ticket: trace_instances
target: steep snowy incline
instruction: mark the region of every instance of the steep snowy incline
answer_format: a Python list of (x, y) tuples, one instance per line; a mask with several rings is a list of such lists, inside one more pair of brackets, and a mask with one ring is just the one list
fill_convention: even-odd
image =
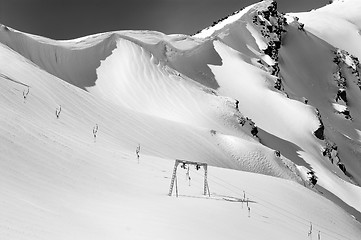
[(360, 16), (361, 8), (360, 0), (334, 0), (332, 4), (327, 5), (321, 8), (309, 12), (299, 13), (290, 13), (291, 16), (297, 16), (301, 23), (305, 24), (305, 29), (336, 47), (347, 51), (353, 55), (361, 59), (361, 48), (360, 44), (361, 40), (361, 14)]
[[(111, 145), (120, 147), (122, 146), (129, 151), (139, 143), (152, 154), (159, 156), (166, 156), (171, 159), (180, 158), (197, 161), (206, 162), (212, 165), (256, 172), (299, 180), (295, 168), (292, 173), (284, 164), (289, 160), (277, 158), (271, 149), (264, 147), (247, 134), (242, 134), (243, 138), (236, 137), (228, 138), (216, 129), (198, 126), (197, 123), (203, 121), (203, 115), (198, 115), (200, 119), (192, 118), (195, 123), (179, 124), (183, 121), (168, 121), (161, 117), (142, 113), (136, 110), (132, 110), (119, 104), (113, 104), (100, 98), (96, 98), (88, 93), (64, 83), (59, 86), (58, 79), (49, 74), (42, 76), (45, 72), (35, 67), (6, 48), (2, 46), (2, 63), (1, 72), (3, 81), (12, 83), (11, 79), (16, 79), (29, 86), (29, 94), (26, 103), (30, 102), (31, 96), (36, 96), (39, 102), (34, 105), (22, 105), (21, 100), (18, 105), (12, 106), (12, 98), (4, 91), (4, 106), (9, 106), (4, 111), (15, 112), (15, 115), (3, 114), (5, 126), (6, 136), (11, 135), (8, 129), (13, 122), (11, 119), (17, 115), (16, 119), (22, 120), (21, 115), (22, 109), (26, 106), (33, 106), (28, 118), (39, 117), (38, 121), (49, 121), (51, 133), (57, 122), (53, 123), (56, 108), (62, 107), (61, 116), (64, 111), (74, 115), (65, 115), (64, 118), (71, 117), (69, 129), (61, 128), (67, 136), (77, 129), (87, 136), (91, 137), (91, 132), (96, 122), (103, 129), (104, 133), (109, 134)], [(243, 155), (234, 154), (232, 146), (242, 145), (244, 149)], [(89, 109), (95, 114), (86, 127), (82, 122), (87, 118)], [(217, 107), (221, 113), (236, 106), (230, 107), (226, 105)], [(237, 112), (233, 110), (229, 116), (225, 118), (224, 123), (236, 117), (232, 114)], [(16, 92), (21, 96), (22, 91), (27, 92), (27, 88), (22, 85)], [(41, 86), (41, 95), (36, 89), (37, 84)], [(243, 128), (251, 130), (250, 125), (246, 124)], [(14, 58), (19, 60), (10, 62), (5, 60)], [(83, 100), (86, 96), (93, 100)], [(176, 99), (181, 97), (174, 93)], [(42, 128), (47, 129), (45, 122)], [(153, 96), (150, 91), (148, 98)], [(147, 98), (145, 91), (143, 97)], [(37, 104), (43, 107), (37, 108)], [(50, 77), (51, 81), (45, 80)], [(114, 130), (112, 126), (117, 126)], [(257, 153), (256, 157), (253, 152)], [(105, 107), (102, 105), (110, 105)]]
[(95, 86), (87, 89), (90, 93), (108, 100), (116, 104), (125, 106), (131, 109), (154, 116), (203, 128), (216, 130), (225, 134), (238, 136), (252, 142), (257, 142), (251, 135), (251, 130), (248, 126), (242, 127), (238, 120), (244, 118), (237, 108), (237, 102), (233, 99), (225, 97), (217, 96), (215, 92), (202, 85), (198, 84), (184, 75), (169, 67), (155, 56), (140, 46), (128, 40), (120, 38), (117, 41), (117, 47), (109, 57), (103, 61), (97, 71), (98, 78)]
[(114, 35), (108, 33), (89, 36), (69, 42), (65, 41), (57, 41), (34, 35), (23, 33), (4, 26), (0, 24), (0, 42), (6, 45), (34, 63), (44, 70), (80, 88), (84, 89), (94, 85), (97, 78), (96, 73), (96, 69), (100, 64), (100, 60), (106, 58), (115, 46)]
[[(361, 210), (361, 163), (358, 159), (361, 153), (361, 87), (359, 55), (359, 17), (351, 6), (360, 7), (361, 3), (349, 0), (336, 2), (322, 9), (308, 13), (300, 13), (300, 20), (277, 12), (277, 2), (263, 1), (241, 10), (193, 36), (171, 35), (150, 31), (123, 31), (103, 33), (65, 41), (52, 40), (0, 26), (0, 186), (6, 194), (0, 201), (0, 210), (5, 213), (0, 219), (0, 236), (23, 239), (48, 239), (52, 234), (63, 240), (69, 231), (72, 236), (89, 239), (99, 239), (106, 236), (110, 239), (129, 238), (149, 239), (165, 229), (160, 236), (169, 239), (176, 232), (199, 224), (210, 232), (192, 230), (192, 238), (237, 239), (241, 236), (254, 239), (275, 238), (304, 239), (311, 223), (331, 239), (358, 239), (361, 231), (360, 224), (349, 215), (354, 215), (360, 222)], [(202, 176), (187, 176), (188, 182), (179, 179), (180, 189), (187, 189), (176, 204), (164, 196), (163, 189), (167, 192), (174, 159), (183, 159), (208, 163), (216, 175), (209, 181), (226, 180), (226, 185), (211, 187), (212, 197), (195, 197), (199, 192), (190, 187), (190, 180), (201, 189)], [(240, 196), (246, 187), (248, 192), (255, 192), (250, 203), (256, 218), (234, 214), (244, 203)], [(325, 33), (324, 21), (302, 25), (302, 17), (335, 19), (336, 34)], [(141, 158), (138, 165), (134, 150), (141, 145)], [(345, 12), (336, 13), (337, 6), (351, 10), (348, 17)], [(339, 35), (346, 31), (349, 40), (343, 42)], [(40, 229), (50, 222), (53, 226), (45, 232)], [(305, 198), (306, 204), (299, 205), (296, 199)], [(193, 211), (190, 215), (181, 209), (189, 207)], [(176, 237), (182, 239), (187, 236), (183, 232)], [(168, 213), (175, 208), (175, 218)], [(237, 192), (228, 191), (236, 185)], [(261, 226), (265, 231), (261, 233), (257, 229)], [(219, 223), (219, 228), (209, 227)], [(32, 215), (30, 219), (18, 221)], [(284, 179), (258, 175), (268, 175)], [(250, 174), (238, 170), (256, 173)]]
[[(143, 114), (96, 97), (45, 72), (5, 46), (0, 45), (0, 100), (2, 104), (0, 111), (0, 187), (1, 191), (0, 206), (0, 237), (6, 239), (25, 239), (29, 240), (50, 239), (86, 239), (90, 240), (109, 239), (147, 239), (151, 238), (180, 239), (218, 239), (222, 238), (237, 239), (241, 236), (257, 240), (268, 238), (304, 239), (312, 226), (311, 235), (334, 239), (347, 239), (356, 240), (361, 233), (361, 225), (335, 204), (297, 183), (267, 176), (223, 169), (237, 167), (237, 163), (231, 161), (231, 156), (218, 148), (223, 148), (234, 154), (233, 147), (245, 154), (249, 152), (249, 164), (256, 164), (270, 171), (270, 163), (257, 161), (257, 154), (266, 153), (265, 149), (258, 143), (254, 149), (252, 143), (233, 137)], [(191, 183), (181, 176), (186, 175), (186, 170), (178, 169), (178, 182), (179, 198), (167, 196), (175, 157), (218, 165), (224, 168), (208, 167), (208, 180), (212, 197), (202, 196), (204, 174), (190, 168)], [(250, 212), (246, 207), (246, 203), (239, 202), (244, 193), (249, 201)], [(139, 164), (133, 150), (141, 144)], [(92, 131), (96, 123), (99, 127), (95, 139)], [(57, 118), (55, 112), (60, 104), (62, 109)], [(278, 170), (286, 177), (287, 167)], [(275, 155), (269, 149), (269, 157)], [(250, 171), (258, 167), (250, 165)]]
[[(152, 54), (157, 59), (164, 62), (195, 80), (200, 82), (206, 86), (214, 86), (210, 80), (212, 77), (209, 69), (206, 63), (219, 63), (219, 58), (215, 52), (211, 53), (212, 44), (206, 41), (192, 38), (185, 35), (166, 35), (162, 33), (153, 31), (119, 31), (96, 34), (75, 39), (58, 41), (35, 35), (21, 32), (0, 24), (0, 42), (6, 45), (26, 58), (30, 60), (44, 70), (74, 85), (83, 89), (94, 86), (97, 78), (96, 69), (100, 66), (100, 62), (110, 55), (112, 51), (116, 46), (118, 38), (122, 38), (133, 42)], [(210, 62), (202, 62), (205, 60)]]
[(197, 38), (203, 38), (201, 39), (207, 38), (211, 38), (215, 36), (221, 32), (223, 33), (225, 28), (227, 28), (232, 25), (238, 22), (244, 14), (248, 13), (250, 9), (259, 4), (253, 4), (241, 10), (235, 12), (229, 16), (226, 17), (213, 23), (213, 25), (202, 30), (194, 35), (193, 36)]
[[(217, 124), (219, 117), (215, 115), (222, 106), (229, 114), (236, 112), (236, 104), (234, 100), (229, 100), (225, 99), (220, 101), (220, 97), (206, 93), (207, 89), (199, 85), (192, 84), (193, 80), (187, 79), (179, 73), (165, 65), (153, 55), (134, 43), (121, 38), (117, 40), (117, 47), (109, 57), (103, 61), (97, 71), (98, 78), (95, 86), (87, 89), (87, 90), (97, 96), (102, 97), (116, 104), (123, 105), (134, 110), (170, 120), (195, 125), (206, 128), (223, 130)], [(232, 130), (237, 128), (238, 123), (234, 117)]]
[[(338, 57), (333, 48), (324, 42), (320, 42), (314, 41), (316, 37), (311, 34), (298, 31), (290, 28), (286, 37), (284, 47), (280, 50), (281, 72), (284, 79), (285, 91), (290, 93), (291, 96), (305, 97), (308, 101), (308, 103), (318, 109), (325, 129), (322, 150), (324, 155), (328, 156), (328, 164), (330, 168), (340, 176), (345, 176), (338, 166), (339, 162), (346, 165), (346, 175), (357, 182), (360, 182), (361, 164), (358, 160), (359, 149), (360, 144), (357, 129), (361, 128), (359, 110), (360, 108), (361, 92), (359, 88), (357, 79), (346, 65), (342, 63), (337, 64), (333, 61)], [(338, 156), (331, 156), (327, 151), (336, 151)], [(313, 58), (313, 61), (309, 61), (305, 64), (306, 59)]]
[[(354, 140), (360, 120), (355, 119), (355, 124), (348, 126), (347, 121), (335, 113), (335, 96), (340, 89), (326, 87), (332, 85), (332, 76), (335, 68), (330, 57), (335, 50), (332, 46), (315, 37), (307, 38), (301, 24), (295, 21), (289, 25), (284, 17), (276, 11), (277, 5), (273, 2), (267, 1), (256, 5), (252, 8), (238, 20), (231, 24), (230, 23), (213, 35), (215, 49), (222, 58), (222, 66), (210, 65), (215, 78), (220, 87), (216, 90), (222, 95), (232, 97), (239, 100), (239, 108), (242, 113), (251, 118), (259, 127), (272, 135), (274, 139), (282, 139), (295, 144), (299, 148), (295, 154), (300, 156), (318, 176), (318, 184), (334, 194), (347, 203), (360, 211), (361, 189), (357, 186), (344, 182), (360, 183), (361, 169), (355, 153), (344, 159), (338, 159), (338, 152), (346, 152), (351, 143), (355, 145), (355, 141), (340, 138), (340, 133)], [(336, 161), (332, 165), (328, 158), (328, 151), (332, 157)], [(335, 151), (331, 149), (333, 141), (337, 143)], [(357, 102), (358, 96), (353, 92), (353, 101)], [(324, 63), (321, 69), (317, 68), (318, 63)], [(312, 53), (318, 53), (316, 58), (312, 58)], [(325, 116), (326, 126), (322, 123)], [(277, 146), (272, 145), (277, 151)], [(347, 167), (353, 170), (347, 171)], [(297, 45), (298, 49), (292, 46)], [(346, 62), (350, 63), (350, 58)]]
[[(209, 41), (196, 40), (180, 35), (167, 36), (161, 33), (146, 31), (127, 31), (99, 34), (67, 41), (56, 41), (28, 34), (21, 33), (11, 29), (4, 29), (1, 33), (2, 41), (46, 71), (55, 75), (76, 86), (89, 91), (95, 96), (120, 106), (124, 106), (134, 111), (140, 112), (156, 118), (161, 118), (203, 129), (210, 134), (219, 142), (219, 150), (230, 159), (216, 160), (232, 168), (284, 177), (299, 180), (298, 171), (288, 159), (275, 156), (273, 150), (263, 146), (257, 141), (257, 128), (252, 121), (239, 112), (236, 100), (216, 95), (215, 91), (198, 83), (202, 82), (202, 78), (194, 80), (172, 68), (173, 65), (180, 68), (189, 56), (195, 56), (193, 51), (205, 53), (209, 46)], [(205, 54), (206, 58), (193, 67), (205, 66), (208, 61), (209, 55)], [(85, 75), (96, 69), (96, 75), (88, 78)], [(87, 57), (94, 55), (93, 59), (87, 65)], [(43, 64), (50, 55), (50, 65)], [(53, 73), (53, 66), (57, 66), (58, 73)], [(57, 65), (58, 61), (62, 63), (67, 61), (67, 65)], [(235, 138), (230, 136), (220, 137), (224, 134), (235, 136)], [(201, 47), (202, 43), (206, 44), (206, 48)], [(191, 75), (197, 72), (186, 72)], [(98, 61), (101, 67), (96, 67)], [(188, 158), (194, 158), (187, 153)], [(14, 44), (10, 41), (14, 37)], [(54, 61), (52, 53), (56, 56)]]
[[(249, 116), (263, 129), (274, 135), (293, 143), (303, 149), (297, 153), (308, 163), (309, 163), (318, 176), (318, 184), (324, 187), (338, 196), (347, 203), (360, 211), (361, 192), (360, 188), (342, 181), (330, 171), (330, 167), (325, 165), (321, 150), (322, 146), (312, 132), (318, 129), (319, 123), (314, 109), (309, 106), (294, 100), (289, 99), (281, 94), (269, 89), (263, 78), (255, 74), (252, 75), (252, 70), (244, 70), (250, 68), (257, 73), (259, 70), (237, 58), (237, 52), (220, 43), (215, 42), (215, 45), (223, 59), (226, 59), (221, 67), (212, 66), (214, 73), (221, 86), (219, 92), (236, 98), (240, 100), (239, 108)], [(230, 69), (233, 69), (232, 74), (230, 74)], [(238, 68), (239, 72), (233, 70)], [(272, 116), (278, 116), (276, 119)]]
[[(167, 63), (178, 66), (184, 70), (184, 66), (180, 67), (185, 61), (182, 53), (187, 54), (195, 48), (199, 52), (199, 42), (175, 35), (170, 37), (156, 32), (140, 32), (128, 31), (98, 34), (78, 39), (66, 41), (57, 41), (19, 32), (2, 26), (0, 33), (0, 41), (30, 60), (46, 71), (76, 86), (90, 91), (98, 96), (117, 104), (121, 104), (134, 110), (171, 120), (220, 131), (227, 134), (236, 135), (252, 141), (250, 130), (246, 128), (242, 130), (238, 121), (242, 116), (236, 108), (236, 100), (217, 96), (209, 89), (168, 66)], [(197, 79), (196, 73), (187, 73)], [(199, 63), (193, 67), (200, 67)], [(202, 53), (207, 51), (201, 48)]]
[[(0, 44), (0, 101), (2, 105), (0, 112), (0, 187), (1, 191), (0, 208), (0, 237), (6, 239), (104, 239), (147, 239), (151, 238), (192, 239), (206, 238), (211, 239), (237, 239), (241, 236), (254, 239), (281, 238), (304, 239), (312, 221), (315, 237), (319, 232), (324, 236), (335, 238), (357, 239), (361, 232), (360, 224), (334, 204), (297, 183), (269, 177), (224, 169), (209, 167), (209, 181), (212, 197), (201, 197), (203, 176), (191, 169), (192, 185), (179, 176), (180, 197), (176, 199), (167, 196), (174, 157), (204, 162), (226, 168), (244, 169), (296, 180), (293, 173), (289, 172), (286, 159), (277, 160), (273, 152), (254, 141), (248, 141), (204, 128), (197, 127), (141, 113), (97, 97), (59, 79), (40, 69), (28, 60)], [(250, 213), (246, 209), (246, 203), (238, 202), (244, 190), (249, 201)], [(138, 165), (134, 152), (137, 144), (141, 145), (140, 160)], [(95, 138), (92, 131), (97, 123), (99, 128)], [(304, 199), (304, 203), (298, 204), (298, 198)], [(186, 174), (180, 169), (178, 174)]]

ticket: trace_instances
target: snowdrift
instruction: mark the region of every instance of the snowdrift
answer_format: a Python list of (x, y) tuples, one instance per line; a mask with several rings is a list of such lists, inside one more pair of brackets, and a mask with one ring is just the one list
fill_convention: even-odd
[[(198, 47), (200, 41), (181, 39), (175, 43), (179, 36), (167, 37), (173, 39), (165, 43), (166, 36), (160, 33), (146, 32), (143, 37), (144, 41), (140, 42), (139, 33), (130, 32), (106, 33), (68, 41), (62, 41), (58, 44), (53, 40), (5, 29), (2, 33), (4, 39), (14, 36), (21, 44), (10, 46), (26, 57), (30, 55), (29, 59), (38, 64), (46, 71), (60, 78), (64, 77), (67, 82), (80, 88), (85, 89), (93, 95), (116, 105), (154, 117), (162, 119), (203, 129), (207, 137), (222, 134), (239, 137), (236, 141), (227, 142), (226, 138), (220, 138), (220, 144), (216, 140), (206, 155), (200, 158), (191, 154), (170, 154), (170, 158), (183, 158), (211, 163), (221, 167), (229, 167), (294, 179), (301, 181), (298, 171), (288, 159), (280, 159), (274, 155), (274, 151), (258, 143), (257, 137), (252, 136), (251, 130), (256, 128), (251, 120), (242, 115), (237, 106), (237, 100), (217, 95), (215, 91), (190, 78), (167, 65), (168, 56), (172, 57), (174, 62), (178, 63), (183, 60), (176, 60), (178, 53), (170, 54), (170, 48), (186, 53)], [(248, 149), (243, 158), (232, 153), (228, 148), (235, 148), (234, 144), (239, 145), (238, 141)], [(257, 160), (248, 156), (247, 152), (262, 151)], [(220, 145), (219, 150), (224, 157), (211, 154), (216, 144)], [(45, 59), (49, 53), (58, 56), (51, 59), (49, 65)], [(96, 81), (86, 75), (95, 70), (97, 77)], [(56, 68), (57, 74), (53, 73), (57, 62), (68, 64)], [(187, 149), (187, 147), (176, 144), (171, 149), (181, 148)], [(87, 57), (94, 55), (91, 64), (87, 64)], [(27, 45), (29, 50), (22, 50), (22, 45)], [(163, 139), (169, 147), (169, 137)], [(200, 149), (204, 144), (202, 139), (198, 144)], [(150, 127), (156, 129), (165, 124), (161, 123), (157, 126)], [(263, 163), (267, 163), (271, 168), (263, 167)], [(111, 51), (110, 55), (101, 60), (109, 51)], [(184, 134), (181, 130), (180, 137), (185, 138)], [(154, 136), (148, 131), (149, 137)], [(290, 165), (291, 172), (286, 165)], [(111, 45), (116, 44), (116, 49)], [(240, 121), (245, 121), (241, 126)]]

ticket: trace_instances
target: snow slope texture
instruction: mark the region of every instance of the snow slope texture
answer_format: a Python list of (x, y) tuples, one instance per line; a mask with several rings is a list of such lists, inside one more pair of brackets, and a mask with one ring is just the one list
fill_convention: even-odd
[[(66, 41), (58, 41), (20, 32), (2, 25), (0, 33), (0, 58), (1, 108), (0, 127), (1, 201), (0, 236), (6, 239), (107, 239), (171, 239), (178, 238), (237, 239), (241, 236), (254, 239), (303, 239), (307, 237), (331, 239), (358, 239), (361, 234), (360, 213), (361, 191), (359, 187), (361, 168), (357, 160), (359, 141), (359, 64), (353, 52), (334, 47), (332, 41), (313, 34), (296, 19), (288, 18), (277, 12), (277, 3), (265, 0), (236, 13), (194, 36), (170, 35), (148, 31), (123, 31), (104, 33)], [(179, 198), (167, 197), (174, 162), (176, 158), (209, 163), (210, 197), (202, 196), (203, 174), (193, 169), (178, 169)], [(308, 179), (310, 171), (318, 178), (314, 189)], [(139, 160), (134, 153), (137, 146), (141, 147)]]

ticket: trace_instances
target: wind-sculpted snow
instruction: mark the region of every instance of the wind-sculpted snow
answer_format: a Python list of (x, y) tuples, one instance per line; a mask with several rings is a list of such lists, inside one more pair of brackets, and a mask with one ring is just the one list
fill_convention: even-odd
[[(43, 69), (72, 84), (88, 91), (95, 96), (119, 106), (125, 107), (140, 113), (203, 129), (209, 132), (216, 131), (220, 134), (236, 136), (240, 141), (250, 145), (249, 149), (251, 153), (254, 144), (259, 145), (257, 151), (265, 151), (259, 156), (251, 161), (249, 157), (241, 157), (229, 151), (228, 159), (222, 160), (223, 156), (214, 162), (217, 166), (229, 167), (294, 179), (300, 181), (297, 170), (293, 167), (291, 173), (288, 169), (278, 169), (279, 164), (273, 154), (269, 154), (271, 150), (261, 145), (251, 133), (255, 127), (251, 124), (240, 123), (244, 117), (237, 107), (238, 102), (234, 99), (217, 95), (215, 91), (201, 84), (203, 80), (193, 79), (169, 66), (175, 65), (182, 66), (184, 54), (192, 56), (191, 51), (206, 52), (210, 45), (205, 41), (206, 50), (199, 46), (202, 41), (188, 40), (178, 36), (168, 37), (160, 33), (152, 32), (145, 32), (141, 35), (135, 32), (104, 33), (70, 41), (55, 41), (31, 35), (27, 35), (11, 30), (2, 30), (3, 40), (12, 37), (23, 44), (13, 43), (9, 46), (37, 64)], [(209, 68), (206, 64), (213, 59), (206, 57), (203, 63), (199, 60), (198, 62)], [(45, 61), (47, 54), (55, 54), (55, 58), (51, 57), (50, 63)], [(258, 161), (267, 162), (271, 168), (263, 167)], [(223, 141), (220, 149), (224, 150), (229, 144)], [(243, 164), (244, 161), (253, 162), (250, 167)], [(95, 69), (96, 75), (86, 76)], [(20, 48), (24, 45), (28, 45), (30, 50)], [(88, 64), (87, 59), (95, 55)], [(177, 158), (177, 154), (169, 157)], [(203, 161), (211, 163), (209, 159)], [(187, 72), (192, 76), (192, 72)]]
[(358, 0), (334, 0), (332, 4), (327, 5), (319, 9), (313, 11), (302, 13), (292, 13), (291, 16), (297, 16), (302, 23), (305, 24), (305, 29), (313, 34), (326, 41), (333, 46), (347, 51), (359, 58), (361, 58), (361, 45), (360, 47), (361, 36), (360, 32), (361, 26), (361, 14), (360, 16), (361, 7)]
[[(251, 239), (304, 239), (311, 226), (332, 239), (357, 239), (361, 232), (361, 225), (350, 216), (360, 219), (361, 183), (361, 163), (358, 159), (361, 145), (361, 90), (358, 38), (351, 34), (348, 50), (343, 48), (340, 40), (315, 25), (311, 27), (300, 18), (278, 13), (276, 2), (262, 1), (231, 15), (193, 36), (177, 34), (169, 35), (152, 31), (122, 31), (102, 33), (71, 40), (57, 41), (14, 30), (5, 26), (0, 27), (0, 182), (2, 197), (0, 201), (0, 238), (11, 239), (64, 239), (77, 236), (81, 239), (150, 239), (154, 238), (185, 239), (184, 233), (174, 237), (176, 231), (195, 226), (210, 230), (193, 231), (190, 239), (238, 239), (241, 235)], [(191, 168), (179, 169), (179, 174), (186, 173), (186, 182), (181, 176), (177, 178), (180, 195), (175, 206), (172, 198), (166, 198), (175, 159), (209, 163), (210, 197), (196, 197), (203, 188), (203, 176)], [(350, 16), (338, 14), (333, 27), (346, 26), (346, 19), (351, 25), (344, 30), (351, 32), (360, 23), (352, 10)], [(325, 8), (307, 14), (317, 19), (324, 14), (333, 14), (334, 8), (343, 4), (361, 5), (350, 0), (336, 2)], [(254, 193), (241, 199), (244, 189)], [(255, 231), (260, 223), (265, 232)], [(236, 211), (244, 208), (245, 218)], [(170, 212), (178, 216), (174, 226), (174, 220)], [(304, 197), (304, 203), (298, 204), (300, 196)], [(219, 228), (208, 228), (212, 224), (218, 224)], [(214, 210), (218, 217), (210, 216)], [(187, 214), (182, 208), (191, 209)]]
[(100, 60), (106, 58), (115, 46), (114, 35), (110, 34), (103, 34), (95, 35), (79, 41), (69, 43), (56, 41), (40, 37), (11, 30), (3, 26), (0, 29), (0, 42), (8, 46), (22, 55), (44, 70), (76, 86), (84, 89), (87, 87), (93, 86), (97, 77), (96, 74), (96, 69), (100, 64)]
[(131, 109), (151, 115), (174, 121), (176, 121), (210, 129), (224, 130), (224, 132), (230, 133), (233, 131), (227, 131), (225, 127), (221, 126), (222, 114), (224, 119), (229, 115), (230, 125), (233, 125), (232, 129), (235, 133), (239, 125), (235, 116), (232, 122), (232, 112), (236, 113), (236, 106), (234, 100), (216, 96), (208, 90), (182, 74), (168, 67), (164, 62), (159, 60), (152, 54), (133, 42), (121, 38), (117, 40), (117, 47), (109, 57), (103, 61), (97, 71), (98, 78), (95, 86), (87, 90), (116, 104), (123, 105)]
[[(27, 145), (22, 141), (28, 141), (27, 135), (37, 134), (38, 130), (45, 139), (54, 139), (67, 150), (80, 151), (84, 148), (90, 147), (91, 139), (90, 131), (96, 122), (101, 126), (103, 134), (109, 139), (103, 143), (129, 151), (133, 150), (131, 146), (139, 142), (148, 153), (160, 156), (166, 156), (171, 159), (180, 158), (207, 162), (212, 165), (237, 169), (242, 169), (242, 163), (235, 160), (216, 145), (229, 144), (223, 141), (219, 142), (207, 128), (189, 124), (178, 124), (182, 121), (168, 121), (158, 116), (143, 113), (118, 104), (114, 104), (110, 101), (105, 101), (101, 98), (95, 98), (90, 95), (67, 84), (61, 82), (56, 78), (33, 67), (27, 68), (28, 63), (21, 59), (2, 66), (2, 73), (10, 79), (18, 79), (21, 84), (2, 78), (3, 89), (2, 97), (3, 109), (2, 120), (3, 132), (2, 136), (6, 139), (14, 132), (15, 136), (25, 134), (23, 139), (17, 138), (16, 145)], [(13, 103), (12, 94), (8, 89), (14, 88), (16, 93), (20, 93), (27, 89), (24, 85), (29, 86), (30, 91), (25, 103), (21, 101), (21, 94), (18, 102)], [(1, 51), (2, 59), (10, 58), (15, 59), (19, 57), (2, 47)], [(50, 146), (46, 146), (46, 151), (37, 153), (44, 157), (48, 154), (57, 154), (57, 150)], [(245, 140), (240, 139), (236, 140), (252, 146), (251, 142), (257, 142), (245, 133), (241, 133)], [(55, 110), (60, 104), (63, 108), (59, 118), (60, 124), (56, 122)], [(33, 122), (44, 122), (41, 129), (31, 127)], [(23, 154), (30, 148), (35, 148), (41, 142), (33, 141), (34, 147), (28, 146), (24, 150)], [(19, 122), (13, 123), (11, 119), (17, 116), (21, 116)], [(274, 161), (273, 156), (265, 157), (270, 161)], [(273, 174), (287, 176), (278, 171)], [(269, 150), (258, 144), (265, 152)], [(37, 158), (29, 154), (28, 159)], [(48, 89), (52, 89), (52, 94), (47, 93)], [(68, 156), (60, 154), (59, 158)], [(73, 149), (72, 144), (78, 146)], [(30, 134), (27, 129), (34, 132)], [(259, 172), (254, 167), (253, 171)], [(17, 72), (19, 68), (24, 70)], [(76, 143), (77, 139), (82, 141)], [(198, 116), (201, 122), (202, 117)], [(223, 135), (221, 132), (216, 135)], [(22, 133), (21, 129), (26, 129)], [(296, 178), (290, 174), (291, 178)], [(47, 79), (51, 79), (50, 83)]]

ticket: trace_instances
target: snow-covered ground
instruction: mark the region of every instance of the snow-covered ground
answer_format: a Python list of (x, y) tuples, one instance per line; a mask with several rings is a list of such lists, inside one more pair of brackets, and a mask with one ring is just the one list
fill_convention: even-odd
[[(287, 17), (277, 12), (277, 5), (271, 1), (257, 2), (193, 36), (164, 34), (151, 31), (122, 31), (102, 33), (71, 40), (58, 41), (20, 32), (5, 26), (0, 26), (0, 239), (359, 239), (361, 235), (361, 164), (360, 160), (361, 98), (358, 56), (360, 49), (358, 35), (353, 35), (353, 29), (361, 25), (357, 10), (361, 5), (358, 1), (344, 0), (308, 13), (292, 13)], [(178, 167), (177, 181), (179, 196), (168, 196), (175, 158), (208, 164), (208, 180), (210, 196), (203, 196), (203, 170), (190, 165), (188, 170)], [(340, 32), (329, 33), (328, 24), (332, 19), (332, 26), (350, 34), (347, 41), (341, 41)], [(312, 175), (318, 180), (315, 187), (309, 182)], [(140, 146), (140, 158), (136, 158), (136, 149)], [(350, 28), (344, 27), (345, 21), (352, 23)], [(326, 13), (331, 20), (324, 22)]]

